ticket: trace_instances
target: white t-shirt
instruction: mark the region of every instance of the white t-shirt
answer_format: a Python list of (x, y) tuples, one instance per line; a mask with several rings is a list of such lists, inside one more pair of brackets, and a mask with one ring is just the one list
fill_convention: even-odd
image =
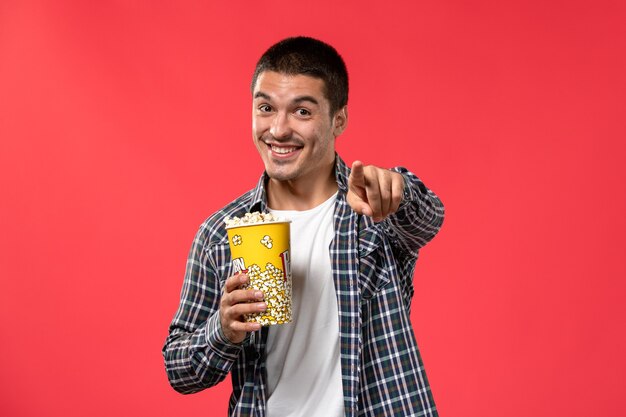
[(333, 217), (336, 194), (320, 205), (307, 211), (292, 211), (270, 210), (275, 215), (291, 220), (292, 310), (292, 323), (270, 327), (266, 347), (266, 361), (268, 390), (267, 417), (344, 417), (344, 409), (340, 357), (337, 301), (332, 274), (329, 247), (334, 236)]

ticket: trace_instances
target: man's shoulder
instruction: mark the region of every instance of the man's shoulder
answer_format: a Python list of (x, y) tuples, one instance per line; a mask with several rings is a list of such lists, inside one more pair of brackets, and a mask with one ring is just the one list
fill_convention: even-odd
[(225, 227), (225, 218), (240, 217), (245, 215), (250, 209), (255, 192), (255, 188), (238, 197), (219, 210), (210, 215), (200, 226), (199, 234), (203, 236), (204, 244), (209, 245), (224, 243), (227, 241), (227, 233)]

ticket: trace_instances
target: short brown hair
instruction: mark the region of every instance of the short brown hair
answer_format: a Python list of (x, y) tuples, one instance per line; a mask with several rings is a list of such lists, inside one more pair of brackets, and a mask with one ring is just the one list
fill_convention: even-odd
[(323, 42), (313, 38), (300, 36), (287, 38), (271, 46), (261, 57), (256, 65), (251, 84), (251, 91), (254, 91), (258, 76), (265, 71), (272, 71), (292, 75), (306, 75), (324, 80), (325, 96), (329, 100), (331, 116), (337, 111), (347, 105), (348, 99), (348, 75), (344, 61), (333, 47)]

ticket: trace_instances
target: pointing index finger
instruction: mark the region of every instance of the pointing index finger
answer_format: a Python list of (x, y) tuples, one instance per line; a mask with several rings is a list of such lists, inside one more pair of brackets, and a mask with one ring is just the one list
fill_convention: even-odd
[(363, 165), (361, 161), (357, 160), (353, 162), (352, 167), (351, 173), (349, 177), (349, 185), (357, 187), (364, 188), (365, 186), (365, 178)]

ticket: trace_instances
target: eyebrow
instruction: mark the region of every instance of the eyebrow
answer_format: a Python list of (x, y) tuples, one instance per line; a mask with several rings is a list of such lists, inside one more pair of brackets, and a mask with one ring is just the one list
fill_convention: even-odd
[(311, 102), (312, 104), (319, 105), (318, 101), (313, 97), (311, 96), (298, 96), (300, 97), (296, 97), (293, 101), (294, 103), (298, 104), (305, 101)]
[[(295, 98), (292, 102), (295, 104), (298, 104), (304, 102), (309, 102), (315, 105), (319, 105), (319, 104), (318, 100), (311, 96), (306, 95), (304, 96), (299, 96)], [(254, 99), (261, 98), (270, 101), (272, 100), (270, 96), (262, 91), (257, 91), (254, 96)]]
[(255, 92), (254, 99), (261, 98), (268, 100), (271, 100), (271, 98), (266, 94), (260, 91), (256, 93)]

